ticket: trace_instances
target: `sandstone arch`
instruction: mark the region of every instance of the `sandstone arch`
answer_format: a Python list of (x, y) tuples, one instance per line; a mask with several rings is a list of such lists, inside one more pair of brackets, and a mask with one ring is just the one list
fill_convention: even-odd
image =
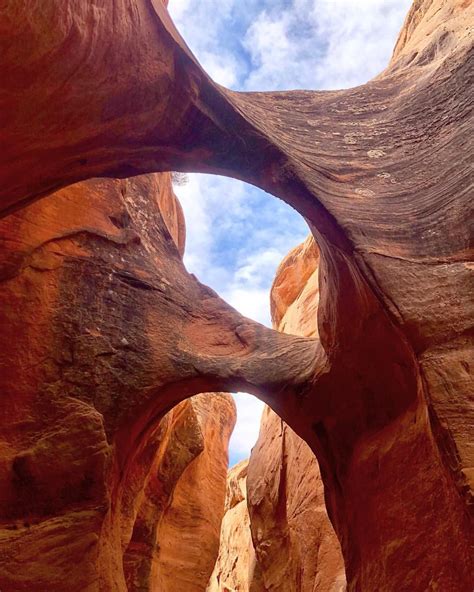
[[(24, 1), (11, 2), (4, 15), (1, 66), (7, 84), (1, 95), (4, 149), (0, 168), (2, 211), (7, 214), (64, 185), (94, 176), (124, 177), (151, 171), (180, 170), (216, 172), (249, 181), (292, 204), (309, 222), (322, 252), (319, 318), (320, 342), (280, 336), (245, 321), (183, 271), (166, 238), (154, 246), (147, 229), (134, 229), (147, 219), (146, 199), (133, 206), (132, 229), (108, 227), (91, 233), (86, 221), (77, 232), (44, 243), (40, 250), (19, 258), (22, 273), (57, 269), (57, 248), (75, 258), (100, 251), (97, 242), (127, 251), (125, 267), (113, 276), (113, 294), (126, 294), (121, 317), (150, 312), (146, 325), (159, 328), (149, 342), (143, 344), (138, 317), (131, 340), (126, 334), (127, 363), (140, 370), (141, 382), (130, 383), (119, 404), (98, 391), (96, 407), (105, 419), (105, 439), (140, 407), (140, 432), (151, 418), (184, 395), (239, 386), (261, 393), (312, 447), (321, 463), (329, 513), (342, 544), (350, 589), (470, 589), (473, 570), (471, 566), (472, 410), (467, 403), (472, 387), (472, 208), (472, 87), (472, 1), (415, 1), (387, 70), (365, 86), (340, 92), (232, 93), (210, 81), (177, 34), (162, 4), (156, 0), (114, 3), (114, 19), (107, 19), (112, 4), (105, 0), (93, 6), (71, 0), (31, 9)], [(79, 278), (98, 279), (87, 263), (67, 277), (59, 302), (77, 302), (93, 312), (95, 303), (87, 284), (75, 291)], [(26, 346), (7, 313), (3, 339), (19, 336), (5, 367), (14, 374)], [(72, 387), (89, 391), (89, 353), (103, 350), (102, 335), (91, 334), (81, 346), (85, 352), (85, 381)], [(15, 243), (25, 215), (36, 225), (35, 209), (4, 219)], [(148, 250), (149, 262), (138, 275), (128, 273), (138, 250)], [(166, 310), (167, 325), (153, 315), (153, 310)], [(116, 441), (125, 450), (133, 429)], [(22, 457), (16, 466), (21, 476), (29, 462)], [(151, 228), (164, 237), (162, 224), (153, 220)], [(31, 305), (51, 297), (40, 290)], [(43, 35), (51, 17), (55, 25), (50, 36)], [(40, 350), (44, 334), (33, 326)], [(112, 21), (121, 27), (120, 34), (110, 35)], [(18, 265), (8, 261), (7, 281)], [(40, 370), (51, 372), (57, 383), (56, 364)], [(152, 360), (132, 352), (153, 351)], [(106, 394), (114, 383), (104, 381)]]

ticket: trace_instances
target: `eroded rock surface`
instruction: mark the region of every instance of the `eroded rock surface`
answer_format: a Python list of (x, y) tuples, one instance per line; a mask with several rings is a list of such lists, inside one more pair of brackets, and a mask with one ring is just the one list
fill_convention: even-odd
[(141, 501), (137, 510), (131, 538), (124, 555), (124, 565), (128, 592), (145, 590), (160, 592), (204, 592), (218, 554), (220, 525), (224, 512), (224, 506), (228, 459), (228, 441), (235, 422), (235, 405), (230, 395), (213, 393), (198, 395), (178, 405), (160, 422), (159, 430), (168, 432), (166, 437), (161, 436), (160, 443)]
[(247, 477), (248, 461), (244, 460), (230, 469), (228, 474), (226, 495), (225, 512), (221, 527), (219, 555), (206, 592), (267, 592), (262, 580), (260, 567), (256, 559), (250, 531), (250, 520), (247, 505)]
[[(282, 346), (282, 356), (288, 347), (279, 336), (241, 317), (186, 272), (179, 255), (184, 243), (182, 215), (170, 188), (169, 175), (142, 176), (130, 180), (92, 180), (72, 186), (1, 220), (1, 375), (3, 421), (0, 429), (0, 589), (13, 592), (17, 590), (63, 591), (66, 580), (70, 591), (126, 590), (122, 558), (132, 538), (138, 511), (137, 537), (151, 552), (136, 559), (145, 565), (137, 581), (154, 566), (154, 540), (145, 531), (161, 511), (147, 502), (159, 493), (159, 477), (149, 478), (157, 462), (161, 470), (159, 452), (169, 436), (178, 437), (168, 420), (162, 424), (162, 416), (176, 404), (195, 392), (207, 392), (205, 386), (229, 384), (227, 358), (235, 370), (229, 376), (252, 380), (254, 355), (259, 355), (257, 341), (269, 338)], [(209, 444), (213, 446), (205, 455), (198, 437), (194, 446), (188, 432), (177, 445), (166, 448), (168, 455), (182, 450), (184, 457), (169, 457), (165, 480), (169, 489), (187, 469), (189, 479), (213, 480), (212, 492), (201, 491), (214, 505), (212, 519), (206, 515), (210, 508), (200, 508), (199, 494), (192, 505), (197, 519), (194, 535), (204, 549), (195, 571), (207, 582), (213, 563), (209, 558), (213, 548), (217, 554), (218, 510), (225, 486), (223, 449), (228, 434), (218, 420), (229, 401), (220, 409), (210, 404), (207, 412), (195, 406), (187, 407), (191, 422), (199, 433), (200, 423), (209, 427)], [(222, 364), (222, 377), (216, 381), (211, 367)], [(171, 530), (175, 514), (168, 514), (163, 524)], [(184, 298), (189, 287), (194, 291), (191, 303)], [(300, 340), (302, 352), (312, 343)], [(220, 329), (213, 327), (219, 317), (224, 323)], [(132, 563), (133, 543), (126, 562)], [(209, 419), (191, 420), (193, 415)]]
[[(323, 484), (315, 455), (306, 443), (267, 406), (263, 414), (258, 440), (249, 459), (230, 469), (228, 477), (226, 511), (222, 526), (219, 556), (208, 592), (242, 591), (247, 592), (342, 592), (346, 587), (343, 561), (339, 543), (326, 513)], [(319, 299), (319, 283), (318, 279), (319, 251), (312, 236), (292, 250), (279, 266), (271, 291), (271, 305), (273, 325), (285, 332), (313, 337), (317, 336), (317, 310)]]
[[(323, 92), (235, 93), (213, 83), (192, 56), (159, 0), (102, 0), (98, 4), (64, 0), (37, 3), (15, 0), (3, 9), (0, 35), (1, 113), (0, 193), (3, 214), (18, 211), (1, 222), (1, 276), (2, 370), (1, 497), (2, 519), (8, 541), (1, 568), (21, 576), (30, 590), (33, 571), (44, 573), (40, 557), (48, 556), (48, 590), (59, 589), (51, 573), (63, 569), (51, 548), (63, 546), (84, 560), (67, 571), (80, 590), (121, 588), (116, 552), (97, 541), (116, 540), (118, 524), (110, 493), (118, 500), (141, 447), (163, 413), (185, 397), (200, 392), (239, 389), (258, 393), (310, 446), (318, 458), (325, 487), (327, 508), (343, 551), (349, 590), (470, 590), (474, 587), (472, 558), (473, 412), (472, 261), (472, 88), (474, 3), (470, 0), (415, 0), (388, 68), (373, 81), (351, 90)], [(246, 320), (186, 273), (166, 224), (155, 215), (156, 203), (140, 181), (85, 182), (21, 209), (51, 191), (94, 176), (121, 177), (162, 170), (215, 172), (249, 181), (293, 205), (308, 221), (321, 250), (318, 320), (319, 340), (278, 335)], [(30, 547), (34, 531), (49, 534)]]
[[(345, 590), (344, 566), (340, 546), (325, 509), (323, 484), (315, 455), (306, 443), (267, 406), (262, 418), (259, 437), (250, 457), (247, 482), (250, 525), (257, 558), (266, 590), (270, 592), (340, 592)], [(284, 332), (312, 337), (317, 336), (317, 310), (319, 299), (319, 252), (312, 236), (292, 250), (279, 266), (271, 291), (272, 320), (275, 327)]]
[(261, 572), (265, 590), (269, 592), (345, 592), (346, 586), (343, 561), (340, 546), (327, 514), (324, 501), (324, 488), (315, 456), (307, 444), (292, 431), (270, 408), (266, 407), (262, 419), (259, 438), (250, 458), (247, 483), (250, 524), (257, 560)]

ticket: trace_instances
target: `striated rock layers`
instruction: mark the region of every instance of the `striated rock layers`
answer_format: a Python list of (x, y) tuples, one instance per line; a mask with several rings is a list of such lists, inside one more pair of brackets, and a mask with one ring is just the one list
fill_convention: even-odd
[(260, 567), (256, 559), (250, 531), (250, 520), (247, 505), (247, 493), (246, 489), (248, 461), (244, 460), (233, 467), (228, 472), (225, 512), (221, 528), (219, 554), (206, 592), (265, 592)]
[[(473, 336), (472, 168), (473, 148), (472, 88), (474, 3), (470, 0), (415, 0), (387, 69), (368, 84), (344, 91), (235, 93), (213, 83), (189, 51), (159, 0), (102, 0), (93, 3), (65, 0), (36, 3), (14, 0), (2, 9), (0, 44), (1, 92), (0, 200), (3, 214), (17, 212), (1, 221), (1, 303), (2, 405), (0, 488), (2, 525), (22, 524), (15, 543), (2, 548), (2, 565), (27, 579), (34, 570), (26, 549), (33, 529), (58, 533), (35, 547), (35, 558), (52, 554), (63, 543), (82, 562), (71, 569), (54, 561), (35, 565), (53, 591), (60, 589), (51, 574), (56, 569), (81, 582), (80, 590), (121, 589), (119, 556), (106, 541), (116, 540), (124, 486), (157, 420), (177, 402), (196, 393), (238, 389), (258, 394), (311, 448), (318, 457), (328, 513), (341, 544), (349, 590), (430, 591), (474, 588), (472, 505), (474, 477)], [(307, 219), (321, 252), (318, 318), (319, 339), (277, 334), (241, 317), (185, 271), (171, 236), (142, 180), (106, 182), (107, 199), (99, 198), (93, 182), (66, 189), (24, 209), (25, 205), (75, 181), (101, 176), (122, 177), (164, 170), (215, 172), (251, 182), (294, 206)], [(64, 515), (75, 537), (64, 538)]]
[[(159, 590), (163, 591), (204, 590), (217, 557), (220, 523), (223, 514), (227, 468), (227, 444), (235, 419), (235, 406), (229, 395), (211, 394), (194, 396), (164, 415), (166, 409), (147, 407), (145, 394), (160, 387), (152, 378), (161, 361), (147, 362), (148, 341), (145, 303), (139, 300), (142, 293), (167, 292), (164, 276), (150, 280), (146, 273), (167, 249), (178, 263), (184, 244), (184, 224), (180, 208), (172, 192), (169, 174), (138, 177), (132, 181), (94, 180), (75, 185), (0, 221), (1, 231), (1, 358), (2, 424), (0, 430), (0, 588), (5, 591)], [(174, 406), (171, 397), (165, 405)]]
[[(209, 592), (224, 592), (230, 590), (260, 592), (340, 592), (345, 590), (344, 566), (340, 546), (325, 510), (323, 485), (315, 455), (305, 442), (267, 406), (263, 414), (259, 437), (248, 462), (236, 466), (229, 473), (225, 516), (223, 521), (219, 557)], [(295, 248), (280, 265), (271, 291), (271, 305), (273, 322), (280, 330), (309, 337), (317, 336), (316, 312), (319, 300), (318, 275), (319, 253), (313, 238), (309, 237), (303, 244)]]
[[(306, 443), (267, 406), (263, 414), (259, 437), (249, 459), (247, 483), (250, 524), (256, 554), (266, 592), (340, 592), (345, 590), (344, 566), (340, 546), (326, 512), (323, 485), (315, 455)], [(318, 274), (319, 253), (313, 238), (309, 237), (303, 244), (293, 250), (280, 265), (272, 288), (271, 301), (273, 324), (285, 332), (312, 337), (317, 336), (316, 311), (319, 299)]]
[(264, 586), (262, 590), (266, 592), (344, 592), (346, 588), (344, 566), (340, 546), (326, 512), (323, 485), (316, 459), (309, 446), (290, 429), (268, 406), (263, 413), (260, 436), (250, 458), (247, 482), (250, 524), (255, 551)]
[(135, 520), (131, 537), (124, 554), (124, 567), (128, 591), (180, 592), (184, 590), (191, 592), (204, 592), (218, 554), (220, 526), (224, 511), (228, 457), (227, 450), (228, 440), (235, 421), (235, 406), (230, 395), (222, 394), (203, 394), (194, 397), (180, 404), (164, 417), (159, 426), (157, 433), (159, 445), (137, 510), (134, 503)]

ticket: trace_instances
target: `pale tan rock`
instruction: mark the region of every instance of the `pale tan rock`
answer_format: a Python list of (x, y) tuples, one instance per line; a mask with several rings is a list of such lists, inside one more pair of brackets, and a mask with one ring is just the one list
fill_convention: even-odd
[(247, 499), (246, 484), (248, 460), (243, 460), (228, 471), (225, 512), (221, 528), (219, 554), (212, 574), (206, 592), (266, 592), (261, 578), (260, 567), (256, 561), (250, 530), (250, 521), (247, 506)]

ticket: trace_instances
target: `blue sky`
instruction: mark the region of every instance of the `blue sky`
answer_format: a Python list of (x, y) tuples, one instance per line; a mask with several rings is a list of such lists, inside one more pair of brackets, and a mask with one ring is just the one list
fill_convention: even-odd
[[(322, 90), (345, 88), (362, 84), (382, 71), (387, 64), (411, 0), (170, 0), (169, 11), (183, 37), (209, 74), (219, 83), (236, 90), (286, 90), (300, 88)], [(249, 185), (234, 180), (208, 175), (189, 175), (188, 184), (174, 188), (184, 208), (187, 225), (186, 267), (247, 317), (269, 325), (269, 290), (278, 264), (288, 251), (307, 237), (308, 230), (304, 220), (286, 204)], [(237, 394), (238, 421), (230, 445), (230, 465), (247, 457), (258, 435), (262, 404), (251, 395)]]

